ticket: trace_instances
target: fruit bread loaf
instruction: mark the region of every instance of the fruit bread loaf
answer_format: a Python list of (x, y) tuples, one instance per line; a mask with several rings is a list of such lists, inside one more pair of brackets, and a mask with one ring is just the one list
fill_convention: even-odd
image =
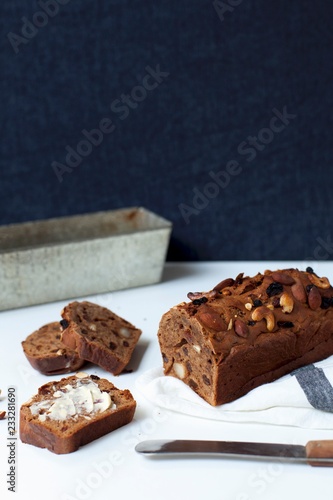
[(62, 327), (62, 342), (76, 351), (80, 358), (87, 360), (96, 364), (115, 375), (121, 373), (128, 364), (131, 358), (132, 354), (142, 332), (127, 321), (106, 308), (87, 301), (81, 302), (73, 302), (67, 305), (63, 310), (61, 314), (63, 320), (60, 322)]
[(323, 359), (333, 354), (333, 289), (327, 278), (320, 278), (310, 267), (306, 271), (288, 269), (273, 271), (268, 270), (253, 277), (240, 274), (234, 279), (228, 277), (208, 292), (188, 293), (189, 302), (184, 302), (174, 307), (162, 316), (159, 327), (158, 336), (163, 361), (164, 373), (179, 378), (210, 404), (214, 406), (233, 401), (259, 386), (272, 381), (300, 367)]
[(107, 380), (81, 372), (55, 382), (50, 382), (39, 388), (38, 393), (27, 402), (21, 406), (20, 415), (20, 437), (23, 443), (27, 443), (38, 447), (45, 448), (57, 454), (64, 454), (74, 452), (80, 447), (132, 421), (136, 407), (136, 403), (129, 390), (118, 390), (112, 383)]
[(85, 360), (81, 359), (75, 351), (64, 345), (61, 339), (62, 330), (59, 321), (49, 323), (43, 326), (28, 336), (22, 343), (24, 353), (32, 367), (46, 375), (62, 374), (76, 371), (83, 366)]

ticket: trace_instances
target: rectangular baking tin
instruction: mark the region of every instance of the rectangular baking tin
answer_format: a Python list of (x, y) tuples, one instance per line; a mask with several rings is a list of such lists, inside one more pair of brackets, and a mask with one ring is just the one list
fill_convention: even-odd
[(0, 310), (50, 302), (150, 284), (160, 282), (172, 227), (171, 222), (141, 207), (133, 207), (123, 209), (8, 225), (0, 227)]

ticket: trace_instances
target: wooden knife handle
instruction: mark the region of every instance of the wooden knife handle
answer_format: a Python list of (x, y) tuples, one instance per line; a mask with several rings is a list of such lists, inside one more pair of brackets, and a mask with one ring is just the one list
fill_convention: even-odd
[(333, 467), (333, 440), (319, 440), (317, 441), (309, 441), (306, 445), (305, 450), (306, 448), (306, 457), (307, 455), (309, 465), (314, 466), (318, 466)]

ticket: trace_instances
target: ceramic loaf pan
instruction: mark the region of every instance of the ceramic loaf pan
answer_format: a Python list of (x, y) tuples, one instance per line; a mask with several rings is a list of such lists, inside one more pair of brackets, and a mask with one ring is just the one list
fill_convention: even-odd
[(161, 279), (165, 259), (172, 227), (172, 223), (143, 208), (135, 207), (82, 215), (78, 215), (10, 225), (0, 227), (0, 310), (10, 309), (61, 300), (156, 283)]

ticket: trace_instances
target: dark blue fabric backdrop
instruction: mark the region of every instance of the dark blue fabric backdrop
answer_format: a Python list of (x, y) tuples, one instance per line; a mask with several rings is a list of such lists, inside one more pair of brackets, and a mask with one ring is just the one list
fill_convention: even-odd
[(2, 0), (0, 7), (1, 37), (1, 143), (0, 224), (137, 205), (145, 206), (171, 220), (174, 228), (168, 259), (331, 259), (333, 254), (332, 225), (332, 106), (333, 2), (326, 0), (265, 1), (235, 0), (218, 1), (86, 0)]

